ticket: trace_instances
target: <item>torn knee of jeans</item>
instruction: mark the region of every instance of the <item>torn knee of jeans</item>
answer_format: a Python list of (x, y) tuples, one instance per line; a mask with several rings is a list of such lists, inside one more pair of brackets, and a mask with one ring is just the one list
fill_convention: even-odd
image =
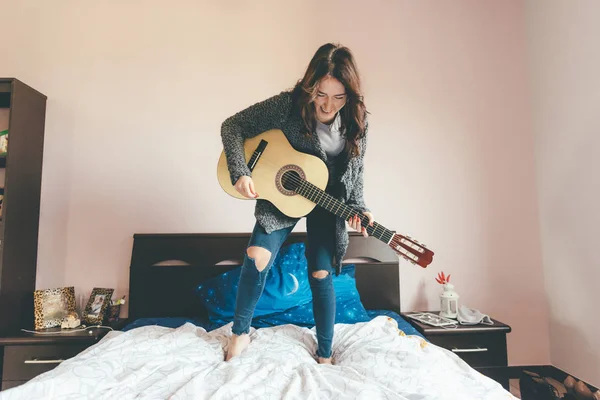
[(312, 277), (316, 279), (323, 279), (327, 277), (329, 273), (327, 270), (318, 270), (320, 271), (316, 271), (312, 272)]
[(254, 261), (254, 263), (258, 271), (261, 272), (266, 268), (270, 260), (271, 256), (271, 252), (264, 248), (257, 246), (252, 246), (247, 249), (247, 256)]

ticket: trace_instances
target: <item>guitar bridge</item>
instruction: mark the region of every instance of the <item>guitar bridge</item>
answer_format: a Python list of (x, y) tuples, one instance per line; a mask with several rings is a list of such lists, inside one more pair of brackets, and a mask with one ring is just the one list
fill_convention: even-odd
[(252, 172), (263, 153), (269, 143), (266, 140), (262, 139), (251, 157), (247, 165), (251, 172)]

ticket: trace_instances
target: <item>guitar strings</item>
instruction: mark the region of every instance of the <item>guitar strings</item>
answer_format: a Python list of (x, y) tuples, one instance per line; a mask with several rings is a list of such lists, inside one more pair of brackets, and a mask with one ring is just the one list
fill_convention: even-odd
[[(299, 186), (305, 183), (311, 185), (308, 187), (305, 187), (311, 195), (325, 197), (325, 201), (333, 203), (340, 203), (341, 207), (347, 208), (352, 210), (352, 208), (344, 204), (339, 200), (335, 198), (326, 192), (310, 182), (300, 177), (297, 173), (293, 173), (293, 171), (290, 171), (291, 178), (285, 178), (290, 182), (298, 185)], [(364, 215), (357, 213), (354, 215), (358, 215), (362, 222), (368, 221), (368, 217)], [(277, 168), (278, 166), (272, 163), (265, 159), (261, 160), (261, 161), (270, 165)], [(293, 191), (298, 194), (304, 197), (303, 195), (296, 190)], [(319, 193), (320, 190), (323, 193)], [(379, 224), (383, 229), (387, 228), (384, 228)], [(313, 186), (314, 188), (310, 187)]]
[[(371, 228), (372, 230), (371, 235), (377, 237), (377, 230), (382, 229), (379, 239), (384, 240), (394, 248), (400, 247), (407, 250), (419, 259), (421, 258), (421, 254), (418, 255), (414, 254), (413, 250), (401, 242), (401, 238), (394, 232), (386, 228), (382, 225), (376, 222), (373, 223), (373, 226), (369, 225), (369, 218), (365, 215), (357, 212), (356, 214), (361, 221), (361, 225), (367, 229)], [(343, 207), (343, 211), (347, 211), (347, 209), (354, 210), (315, 185), (299, 176), (297, 172), (290, 171), (292, 176), (287, 178), (291, 183), (297, 184), (299, 188), (303, 183), (307, 183), (309, 187), (302, 187), (308, 191), (307, 196), (311, 195), (318, 199), (319, 196), (326, 198), (324, 200), (334, 204), (339, 203)], [(272, 163), (266, 159), (262, 159), (261, 162), (276, 168), (280, 168), (279, 166)], [(401, 256), (414, 264), (416, 263), (414, 260), (410, 259), (405, 255), (400, 253)], [(314, 202), (314, 201), (295, 190), (294, 192)], [(420, 247), (424, 248), (425, 247), (419, 244)], [(412, 242), (412, 238), (408, 240)], [(317, 202), (314, 203), (320, 206)], [(324, 205), (323, 208), (327, 209)], [(349, 216), (351, 215), (348, 211)]]
[[(318, 198), (319, 196), (326, 198), (323, 200), (334, 204), (339, 202), (343, 210), (347, 212), (347, 209), (354, 210), (318, 187), (291, 171), (291, 178), (286, 178), (292, 183), (297, 184), (299, 188), (303, 183), (307, 183), (311, 186), (306, 187), (308, 194), (306, 195), (312, 195)], [(361, 222), (361, 226), (367, 229), (371, 228), (372, 230), (371, 234), (375, 236), (380, 235), (380, 239), (384, 239), (388, 243), (390, 243), (394, 236), (394, 232), (386, 228), (382, 225), (376, 222), (373, 223), (373, 226), (369, 225), (369, 219), (366, 215), (356, 212), (355, 215), (357, 215)], [(265, 163), (275, 168), (279, 168), (279, 166), (272, 163), (265, 159), (260, 160), (260, 162)], [(296, 193), (304, 197), (305, 196), (295, 190)], [(378, 229), (382, 231), (381, 233), (377, 233)], [(348, 211), (349, 217), (351, 215)], [(317, 191), (318, 189), (322, 194)]]

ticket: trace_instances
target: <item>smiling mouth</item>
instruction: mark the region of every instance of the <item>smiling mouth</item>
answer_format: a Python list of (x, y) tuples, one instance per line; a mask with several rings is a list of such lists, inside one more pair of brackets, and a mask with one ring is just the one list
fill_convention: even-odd
[(321, 107), (320, 106), (321, 111), (327, 114), (334, 112), (332, 111), (334, 110), (328, 111), (327, 111)]

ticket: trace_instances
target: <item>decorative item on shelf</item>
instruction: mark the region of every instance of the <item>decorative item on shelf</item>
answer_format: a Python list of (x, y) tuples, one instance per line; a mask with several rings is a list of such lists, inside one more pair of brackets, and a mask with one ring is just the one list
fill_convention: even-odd
[(65, 287), (52, 289), (38, 290), (34, 290), (34, 329), (38, 330), (60, 326), (66, 316), (70, 313), (75, 311), (75, 298), (74, 287)]
[(5, 156), (8, 150), (8, 135), (9, 131), (8, 130), (4, 130), (0, 132), (0, 156)]
[(436, 278), (436, 281), (444, 286), (444, 290), (440, 295), (440, 316), (448, 318), (456, 318), (458, 314), (458, 300), (460, 296), (454, 291), (454, 286), (450, 282), (450, 273), (447, 277), (443, 272), (440, 272)]
[(94, 288), (82, 313), (82, 318), (85, 323), (92, 324), (102, 324), (107, 316), (107, 310), (109, 308), (114, 289), (101, 288)]
[(79, 327), (81, 324), (78, 314), (74, 311), (72, 311), (67, 314), (64, 318), (61, 324), (61, 329), (71, 329)]
[(125, 296), (126, 298), (125, 294), (121, 299), (114, 301), (113, 299), (111, 302), (108, 315), (108, 321), (112, 322), (117, 321), (118, 321), (120, 317), (120, 313), (121, 305), (126, 303), (125, 302)]

